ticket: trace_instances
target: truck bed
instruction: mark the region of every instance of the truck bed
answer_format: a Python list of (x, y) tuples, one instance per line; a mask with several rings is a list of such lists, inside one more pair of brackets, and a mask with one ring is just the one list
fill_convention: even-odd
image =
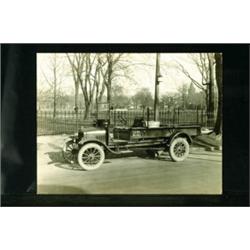
[(160, 138), (167, 137), (171, 136), (174, 132), (179, 131), (185, 132), (191, 136), (196, 136), (200, 134), (201, 132), (201, 127), (197, 125), (187, 126), (189, 125), (186, 125), (182, 126), (163, 126), (150, 128), (144, 127), (118, 127), (114, 128), (113, 132), (114, 136), (114, 139), (129, 140), (151, 139), (156, 138)]

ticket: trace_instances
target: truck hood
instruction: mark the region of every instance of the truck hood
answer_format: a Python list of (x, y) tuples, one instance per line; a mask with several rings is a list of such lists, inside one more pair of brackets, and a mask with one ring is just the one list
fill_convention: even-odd
[(104, 135), (106, 133), (105, 129), (95, 128), (85, 128), (83, 129), (84, 135)]

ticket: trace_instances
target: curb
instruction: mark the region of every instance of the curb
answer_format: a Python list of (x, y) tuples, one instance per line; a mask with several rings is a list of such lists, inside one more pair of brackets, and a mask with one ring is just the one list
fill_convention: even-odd
[(222, 151), (222, 146), (218, 146), (214, 148), (216, 149), (214, 150)]
[(195, 147), (190, 147), (190, 152), (199, 152), (203, 151), (216, 152), (222, 152), (222, 148), (221, 146), (217, 147), (203, 146), (204, 147), (200, 146), (201, 147), (193, 146)]
[(197, 137), (194, 141), (194, 143), (196, 143), (198, 145), (206, 147), (206, 146), (209, 147), (215, 147), (213, 148), (222, 147), (220, 145), (212, 144), (214, 143), (205, 142), (202, 140), (198, 138)]
[(204, 142), (198, 141), (197, 140), (193, 142), (193, 145), (195, 145), (195, 147), (200, 147), (204, 148), (205, 151), (209, 151), (211, 152), (216, 150), (217, 151), (222, 151), (222, 146), (215, 146), (208, 144), (202, 143)]
[(209, 146), (204, 149), (207, 151), (213, 152), (215, 149), (215, 147), (211, 147)]
[(196, 152), (205, 151), (205, 148), (204, 147), (200, 147), (194, 146), (196, 147), (190, 147), (190, 152)]

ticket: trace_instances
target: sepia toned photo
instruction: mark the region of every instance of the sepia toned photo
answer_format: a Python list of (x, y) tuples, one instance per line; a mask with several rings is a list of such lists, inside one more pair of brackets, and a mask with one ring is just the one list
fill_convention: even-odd
[(172, 195), (222, 194), (222, 80), (223, 57), (222, 53), (209, 53), (37, 53), (37, 194), (73, 194), (92, 195), (96, 194), (113, 195), (139, 194), (143, 195), (152, 194)]

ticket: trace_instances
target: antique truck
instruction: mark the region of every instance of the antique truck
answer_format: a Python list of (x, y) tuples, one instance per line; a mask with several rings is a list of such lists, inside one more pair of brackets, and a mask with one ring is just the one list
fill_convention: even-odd
[(159, 123), (147, 120), (145, 122), (143, 118), (135, 118), (134, 123), (131, 127), (123, 126), (117, 127), (113, 127), (111, 132), (110, 120), (100, 119), (96, 121), (96, 127), (86, 129), (81, 128), (77, 134), (68, 138), (63, 147), (63, 155), (66, 160), (71, 163), (77, 162), (83, 170), (93, 170), (99, 168), (102, 164), (105, 158), (108, 153), (119, 155), (137, 150), (145, 150), (150, 156), (154, 157), (160, 152), (165, 151), (169, 152), (170, 158), (175, 162), (182, 161), (186, 159), (189, 153), (189, 148), (192, 141), (192, 137), (199, 135), (201, 132), (201, 127), (197, 125), (185, 126), (166, 125), (162, 126)]
[(127, 152), (138, 150), (144, 150), (151, 156), (155, 156), (161, 151), (167, 151), (173, 161), (182, 161), (186, 159), (189, 153), (189, 147), (192, 142), (192, 137), (201, 133), (201, 127), (197, 125), (189, 126), (182, 126), (173, 124), (161, 125), (158, 120), (159, 112), (159, 85), (161, 76), (160, 71), (160, 54), (157, 52), (156, 57), (155, 94), (154, 111), (154, 121), (149, 121), (149, 112), (147, 112), (147, 122), (141, 117), (136, 117), (132, 126), (114, 126), (111, 129), (110, 118), (110, 112), (111, 104), (109, 99), (108, 106), (108, 118), (103, 120), (97, 119), (96, 128), (90, 129), (86, 129), (82, 128), (77, 135), (69, 137), (63, 148), (63, 155), (66, 160), (71, 163), (77, 161), (81, 167), (86, 170), (93, 170), (99, 168), (102, 164), (105, 158), (108, 153), (120, 155)]

